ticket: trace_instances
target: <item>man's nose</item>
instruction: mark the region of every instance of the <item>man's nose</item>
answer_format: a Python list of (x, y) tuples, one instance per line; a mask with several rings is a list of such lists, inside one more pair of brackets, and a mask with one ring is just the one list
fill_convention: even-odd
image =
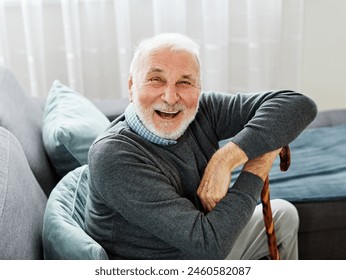
[(161, 99), (167, 103), (169, 105), (175, 105), (178, 101), (180, 98), (179, 94), (177, 91), (176, 85), (175, 84), (173, 85), (167, 85), (164, 90), (161, 96)]

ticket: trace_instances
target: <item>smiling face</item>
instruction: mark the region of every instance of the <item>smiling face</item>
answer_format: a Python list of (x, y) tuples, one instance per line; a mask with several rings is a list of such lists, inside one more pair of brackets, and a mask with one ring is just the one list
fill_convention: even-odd
[(195, 57), (190, 53), (183, 51), (172, 51), (168, 49), (161, 49), (152, 52), (147, 56), (141, 58), (137, 68), (138, 70), (130, 76), (129, 83), (130, 100), (133, 102), (136, 113), (146, 128), (158, 136), (168, 139), (178, 139), (185, 131), (188, 126), (194, 118), (198, 109), (198, 101), (200, 93), (199, 66)]

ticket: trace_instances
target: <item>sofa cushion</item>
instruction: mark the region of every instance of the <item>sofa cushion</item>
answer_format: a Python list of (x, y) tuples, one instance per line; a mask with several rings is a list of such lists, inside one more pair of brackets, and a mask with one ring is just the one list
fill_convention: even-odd
[(33, 173), (44, 192), (48, 195), (53, 187), (57, 184), (58, 178), (54, 168), (50, 162), (43, 145), (42, 138), (42, 122), (43, 106), (39, 99), (31, 97), (25, 93), (16, 78), (10, 70), (0, 65), (0, 126), (4, 127), (12, 133), (17, 138), (21, 145), (28, 161), (30, 167)]
[(47, 98), (44, 112), (43, 127), (43, 140), (45, 148), (58, 174), (62, 177), (77, 167), (87, 163), (88, 150), (92, 143), (100, 133), (104, 131), (110, 123), (108, 119), (93, 103), (83, 96), (70, 88), (62, 84), (58, 81), (54, 81)]
[(0, 259), (43, 259), (42, 248), (42, 241), (41, 237), (44, 212), (47, 199), (34, 176), (29, 166), (24, 153), (17, 139), (6, 129), (0, 127)]
[(44, 259), (109, 259), (104, 249), (95, 241), (91, 237), (85, 233), (84, 214), (86, 199), (88, 192), (88, 167), (85, 165), (68, 173), (58, 184), (49, 197), (44, 218), (43, 235)]

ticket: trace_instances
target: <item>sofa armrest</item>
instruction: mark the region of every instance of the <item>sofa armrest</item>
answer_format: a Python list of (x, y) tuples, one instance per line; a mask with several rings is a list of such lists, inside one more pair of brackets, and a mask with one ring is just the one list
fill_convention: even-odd
[(0, 129), (0, 201), (0, 259), (10, 259), (14, 260), (33, 259), (43, 259), (42, 248), (42, 229), (44, 213), (47, 199), (30, 168), (23, 150), (19, 142), (13, 134), (1, 126)]

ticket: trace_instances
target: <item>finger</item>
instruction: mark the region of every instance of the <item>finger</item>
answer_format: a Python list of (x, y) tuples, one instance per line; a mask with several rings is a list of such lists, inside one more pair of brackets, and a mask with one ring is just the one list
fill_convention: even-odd
[(205, 197), (202, 198), (204, 199), (201, 199), (203, 205), (205, 209), (209, 211), (213, 210), (216, 206), (217, 204), (221, 199), (209, 196), (205, 196)]
[(206, 202), (202, 202), (204, 209), (208, 212), (212, 211), (213, 209), (216, 205), (216, 204), (211, 203), (208, 201)]
[(198, 196), (201, 202), (204, 209), (209, 212), (211, 209), (210, 201), (207, 195), (207, 192), (205, 191), (200, 191), (202, 192), (198, 193)]
[(198, 188), (197, 190), (197, 194), (200, 199), (203, 200), (205, 191), (204, 185), (201, 181), (201, 183)]
[(215, 201), (211, 201), (208, 206), (208, 210), (209, 212), (213, 210), (217, 204)]
[(207, 203), (205, 203), (207, 202), (201, 199), (199, 200), (201, 201), (204, 211), (205, 212), (209, 212), (209, 207)]

